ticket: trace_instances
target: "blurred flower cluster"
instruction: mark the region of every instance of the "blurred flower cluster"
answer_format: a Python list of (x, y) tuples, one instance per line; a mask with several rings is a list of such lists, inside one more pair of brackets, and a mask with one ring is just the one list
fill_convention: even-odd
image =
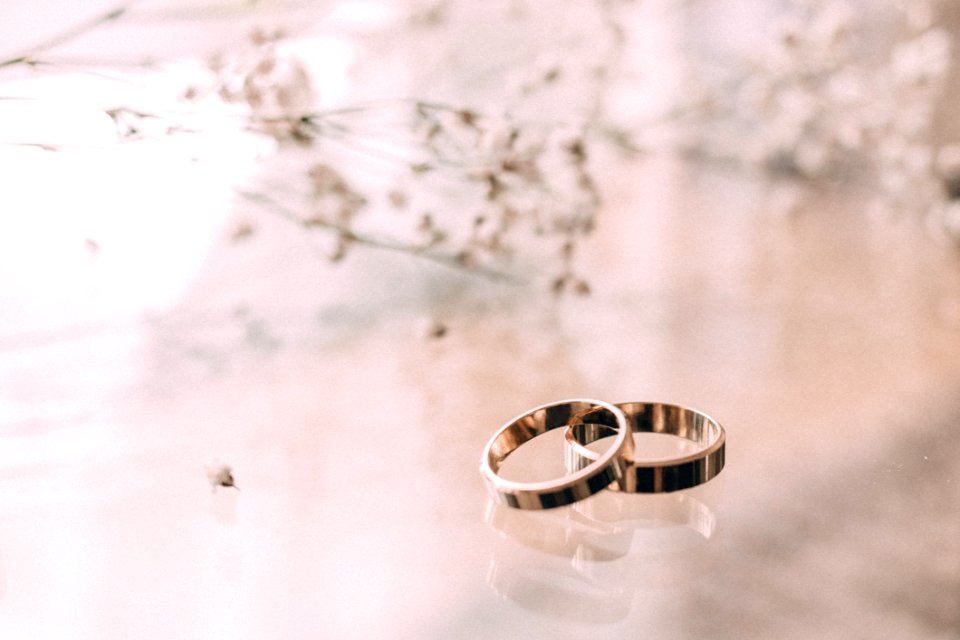
[[(278, 30), (256, 29), (241, 46), (213, 56), (206, 81), (188, 86), (183, 97), (198, 104), (213, 97), (241, 109), (249, 129), (273, 138), (279, 155), (292, 148), (283, 173), (302, 176), (282, 188), (246, 192), (247, 200), (277, 212), (306, 231), (329, 238), (327, 254), (333, 263), (344, 259), (358, 245), (406, 252), (478, 274), (514, 278), (520, 273), (532, 273), (555, 293), (587, 294), (591, 287), (575, 269), (576, 246), (593, 229), (601, 198), (590, 168), (589, 150), (594, 138), (588, 117), (579, 112), (561, 113), (561, 119), (529, 119), (519, 115), (527, 98), (538, 99), (562, 78), (563, 64), (544, 65), (542, 55), (511, 71), (507, 94), (480, 110), (469, 104), (403, 98), (322, 106), (317, 97), (323, 92), (295, 40)], [(408, 21), (419, 29), (442, 29), (444, 14), (441, 4), (425, 9), (415, 3)], [(389, 184), (373, 179), (364, 169), (372, 160), (388, 166)], [(240, 241), (256, 233), (256, 223), (246, 219), (234, 237)], [(598, 97), (585, 101), (595, 110)]]
[[(192, 130), (184, 115), (208, 109), (237, 119), (241, 126), (273, 144), (263, 172), (282, 176), (239, 191), (246, 207), (276, 214), (324, 243), (329, 261), (342, 261), (358, 246), (400, 252), (480, 275), (507, 277), (531, 274), (553, 292), (587, 294), (591, 287), (574, 266), (578, 247), (595, 227), (602, 200), (592, 153), (603, 138), (635, 152), (645, 126), (608, 116), (609, 97), (653, 91), (623, 52), (638, 37), (636, 6), (626, 0), (583, 0), (561, 12), (520, 0), (506, 0), (483, 8), (447, 0), (415, 0), (388, 5), (393, 17), (373, 29), (336, 27), (333, 36), (315, 23), (256, 28), (209, 59), (202, 73), (192, 73), (180, 96), (186, 109), (175, 117), (137, 105), (118, 104), (103, 108), (122, 139), (170, 135)], [(789, 176), (810, 189), (839, 180), (864, 182), (876, 196), (876, 205), (892, 211), (928, 211), (938, 226), (960, 237), (960, 147), (942, 135), (943, 99), (952, 74), (953, 35), (941, 25), (942, 5), (935, 0), (898, 0), (875, 14), (850, 0), (797, 0), (778, 10), (763, 35), (752, 34), (746, 53), (718, 73), (701, 59), (690, 64), (705, 71), (666, 109), (664, 121), (681, 133), (675, 143), (706, 158), (720, 156), (776, 176)], [(315, 47), (317, 40), (334, 37), (356, 51), (369, 50), (376, 73), (349, 80), (359, 91), (331, 98), (328, 63)], [(50, 68), (45, 53), (95, 28), (128, 19), (136, 10), (122, 7), (0, 63), (0, 68), (26, 66), (35, 71)], [(459, 90), (437, 90), (434, 83), (390, 82), (394, 74), (420, 71), (390, 64), (389, 31), (441, 82), (457, 79)], [(261, 231), (256, 213), (243, 217), (231, 237), (244, 241)], [(309, 9), (321, 17), (358, 8), (335, 2)], [(252, 24), (267, 24), (255, 2), (241, 11)], [(661, 0), (681, 12), (696, 9), (698, 2)], [(499, 67), (478, 68), (488, 56), (498, 58)]]
[(733, 144), (730, 137), (722, 138), (724, 149), (707, 151), (715, 155), (733, 154), (741, 162), (773, 173), (801, 178), (810, 186), (837, 180), (865, 181), (878, 196), (871, 205), (890, 212), (930, 210), (942, 219), (946, 202), (956, 196), (948, 185), (957, 180), (957, 152), (937, 132), (937, 113), (951, 70), (952, 34), (937, 25), (935, 3), (930, 0), (917, 0), (900, 7), (884, 30), (891, 34), (892, 42), (872, 43), (869, 21), (872, 17), (845, 0), (802, 0), (780, 15), (749, 59), (721, 86), (706, 84), (708, 95), (697, 97), (698, 125), (721, 122), (735, 125), (733, 136), (744, 143)]

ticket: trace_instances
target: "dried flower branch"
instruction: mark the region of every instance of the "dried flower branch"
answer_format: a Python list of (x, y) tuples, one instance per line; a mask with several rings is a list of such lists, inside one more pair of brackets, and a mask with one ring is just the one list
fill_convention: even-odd
[(118, 21), (128, 12), (130, 4), (121, 5), (78, 24), (50, 38), (31, 47), (25, 52), (5, 60), (0, 61), (0, 68), (8, 67), (16, 65), (34, 65), (39, 63), (37, 56), (50, 50), (67, 43), (108, 23)]
[[(321, 139), (370, 157), (391, 161), (402, 170), (395, 185), (373, 187), (344, 173), (337, 160), (313, 156), (303, 170), (305, 200), (302, 210), (261, 194), (245, 192), (245, 198), (286, 217), (308, 232), (323, 231), (336, 241), (329, 260), (343, 260), (353, 246), (365, 246), (412, 254), (452, 267), (498, 279), (517, 279), (508, 275), (518, 257), (531, 260), (535, 244), (555, 248), (558, 275), (550, 276), (554, 289), (584, 293), (590, 289), (573, 268), (576, 244), (591, 232), (601, 199), (588, 164), (587, 148), (596, 123), (580, 121), (574, 126), (523, 121), (506, 113), (495, 115), (468, 106), (412, 99), (318, 109), (317, 82), (294, 42), (284, 30), (257, 28), (242, 45), (216, 56), (210, 64), (211, 81), (192, 83), (181, 96), (201, 113), (210, 99), (238, 107), (233, 115), (244, 120), (247, 129), (272, 137), (283, 148), (313, 148)], [(115, 126), (118, 139), (132, 141), (197, 130), (183, 121), (191, 115), (121, 103), (103, 109)], [(1, 63), (0, 67), (18, 65), (45, 66), (38, 56), (94, 29), (130, 15), (129, 3), (79, 24)], [(382, 130), (365, 132), (362, 119), (385, 109), (410, 112), (410, 128), (398, 128), (392, 143)], [(547, 90), (567, 75), (565, 65), (555, 62), (534, 70), (533, 81), (519, 88), (519, 99)], [(445, 23), (450, 3), (432, 1), (414, 6), (410, 24), (433, 29)], [(602, 22), (613, 36), (611, 50), (621, 49), (625, 34), (612, 13), (613, 0), (599, 0), (598, 10), (607, 12)], [(377, 231), (385, 215), (381, 202), (407, 222), (405, 235)], [(230, 235), (235, 242), (256, 234), (255, 224), (244, 220)], [(455, 203), (441, 194), (448, 184), (459, 184)], [(612, 76), (597, 69), (598, 86), (605, 86)], [(602, 96), (591, 103), (594, 117), (600, 112)], [(60, 145), (40, 143), (41, 148), (60, 149)]]
[[(926, 208), (944, 197), (934, 163), (940, 143), (933, 134), (934, 114), (949, 71), (952, 40), (950, 34), (932, 23), (932, 5), (925, 0), (911, 3), (887, 58), (871, 65), (857, 50), (863, 27), (853, 6), (842, 0), (806, 0), (799, 2), (773, 27), (764, 52), (744, 66), (745, 72), (726, 86), (715, 86), (692, 101), (699, 116), (696, 126), (732, 123), (735, 133), (721, 137), (722, 148), (709, 150), (707, 155), (731, 155), (741, 162), (775, 173), (795, 176), (818, 183), (839, 177), (869, 180), (879, 187), (878, 204), (891, 210)], [(733, 139), (747, 141), (731, 145)]]
[[(352, 151), (407, 168), (419, 190), (431, 190), (437, 180), (462, 183), (456, 210), (474, 209), (470, 216), (444, 214), (450, 205), (420, 205), (406, 188), (395, 187), (385, 190), (390, 209), (413, 214), (413, 236), (408, 240), (382, 240), (382, 234), (359, 233), (354, 224), (361, 218), (373, 223), (382, 210), (367, 206), (379, 197), (349, 182), (330, 161), (313, 162), (305, 171), (310, 193), (306, 212), (295, 217), (302, 227), (334, 234), (336, 242), (328, 257), (334, 262), (344, 259), (353, 245), (373, 246), (422, 255), (438, 262), (498, 278), (505, 275), (504, 266), (514, 257), (517, 245), (530, 242), (515, 232), (521, 225), (543, 240), (558, 238), (558, 245), (571, 247), (591, 232), (600, 197), (588, 166), (586, 126), (574, 134), (563, 134), (565, 127), (518, 122), (506, 115), (493, 117), (467, 107), (409, 99), (320, 110), (313, 108), (313, 82), (296, 53), (279, 47), (283, 33), (258, 31), (251, 35), (247, 52), (216, 57), (212, 66), (214, 81), (209, 87), (191, 87), (186, 96), (191, 99), (212, 95), (246, 108), (251, 130), (268, 135), (284, 146), (311, 147), (321, 140), (335, 142)], [(387, 111), (399, 113), (409, 109), (411, 125), (403, 142), (394, 145), (384, 140), (382, 129), (364, 134), (364, 120)], [(568, 290), (584, 293), (589, 290), (584, 281), (572, 275), (573, 251), (559, 252), (561, 279), (574, 283)], [(246, 196), (276, 210), (281, 202), (247, 191)]]
[[(456, 255), (430, 250), (421, 245), (406, 243), (388, 238), (377, 237), (352, 231), (334, 223), (304, 217), (295, 210), (261, 193), (238, 191), (238, 195), (289, 222), (307, 230), (324, 230), (336, 233), (347, 246), (355, 245), (416, 256), (453, 269), (464, 269), (465, 267)], [(471, 273), (498, 281), (517, 281), (517, 277), (509, 273), (486, 268), (470, 268)], [(331, 261), (337, 262), (343, 256), (332, 255)]]

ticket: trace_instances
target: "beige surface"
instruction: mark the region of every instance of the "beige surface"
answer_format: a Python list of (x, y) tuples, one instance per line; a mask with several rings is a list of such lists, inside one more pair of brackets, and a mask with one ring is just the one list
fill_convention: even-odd
[[(595, 158), (605, 202), (597, 230), (580, 255), (593, 295), (558, 300), (538, 287), (494, 283), (405, 256), (358, 250), (339, 266), (326, 265), (300, 231), (266, 216), (247, 242), (228, 244), (232, 220), (257, 214), (228, 200), (229, 187), (259, 173), (254, 158), (269, 148), (217, 126), (201, 145), (192, 138), (103, 148), (114, 132), (95, 100), (153, 101), (184, 79), (175, 75), (126, 84), (67, 74), (54, 83), (3, 85), (9, 96), (30, 89), (54, 99), (7, 108), (3, 131), (90, 147), (58, 154), (0, 146), (0, 224), (0, 638), (42, 640), (405, 638), (960, 638), (960, 254), (912, 218), (880, 219), (869, 214), (870, 194), (842, 187), (812, 196), (806, 209), (788, 218), (778, 213), (783, 188), (723, 167), (698, 167), (664, 158)], [(598, 496), (574, 507), (529, 515), (490, 508), (477, 469), (483, 444), (502, 422), (533, 405), (572, 396), (679, 402), (704, 409), (728, 428), (727, 467), (713, 483), (675, 496)], [(422, 65), (434, 43), (413, 34), (385, 70), (376, 54), (361, 66), (361, 98), (415, 94), (422, 84), (483, 102), (503, 88), (498, 73), (481, 77)], [(119, 56), (152, 45), (174, 57), (196, 56), (248, 30), (243, 21), (138, 23), (73, 43), (82, 55), (109, 44)], [(680, 13), (668, 12), (657, 21), (638, 13), (631, 22), (645, 79), (658, 91), (682, 90), (672, 39), (697, 36)], [(44, 35), (72, 23), (60, 2), (10, 9), (5, 41), (15, 51), (42, 22)], [(472, 34), (486, 49), (451, 36), (464, 66), (481, 63), (513, 34), (488, 21)], [(706, 29), (736, 42), (757, 16), (754, 3), (730, 3), (729, 18)], [(240, 490), (210, 490), (204, 468), (218, 458), (231, 466)], [(614, 106), (621, 115), (665, 96), (635, 90)], [(450, 327), (442, 340), (423, 337), (432, 317)], [(464, 3), (467, 25), (487, 8)], [(353, 51), (324, 39), (323, 55)], [(63, 95), (90, 97), (91, 104), (61, 100)]]
[[(763, 188), (744, 176), (652, 160), (617, 164), (605, 177), (609, 201), (585, 262), (595, 293), (586, 299), (558, 299), (524, 286), (492, 284), (396, 256), (359, 253), (336, 269), (318, 263), (297, 236), (278, 226), (239, 246), (215, 245), (174, 309), (148, 317), (71, 326), (69, 315), (56, 318), (64, 327), (39, 333), (7, 319), (0, 370), (4, 417), (0, 461), (0, 636), (14, 638), (584, 637), (826, 637), (951, 638), (960, 634), (960, 496), (957, 383), (960, 366), (960, 279), (956, 252), (931, 240), (914, 222), (870, 219), (856, 194), (823, 195), (807, 212), (788, 219), (767, 213)], [(727, 425), (728, 466), (708, 491), (682, 498), (627, 497), (625, 521), (590, 520), (568, 509), (523, 517), (489, 511), (476, 467), (483, 444), (501, 422), (531, 405), (565, 397), (592, 395), (616, 401), (661, 398), (704, 408)], [(211, 493), (203, 469), (215, 456), (232, 465), (240, 490)], [(420, 337), (431, 313), (443, 318), (452, 330), (441, 340)], [(579, 508), (604, 512), (604, 496)]]

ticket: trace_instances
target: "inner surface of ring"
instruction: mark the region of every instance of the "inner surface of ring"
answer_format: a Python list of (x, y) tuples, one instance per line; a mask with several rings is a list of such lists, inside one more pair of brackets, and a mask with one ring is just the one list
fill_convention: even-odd
[(581, 425), (585, 422), (608, 429), (607, 435), (615, 435), (617, 431), (617, 420), (615, 415), (605, 408), (585, 402), (572, 402), (543, 408), (518, 419), (506, 428), (493, 442), (488, 454), (488, 461), (492, 470), (497, 471), (504, 460), (513, 452), (526, 442), (545, 432), (561, 427)]
[[(662, 433), (681, 437), (707, 448), (719, 438), (719, 428), (717, 424), (702, 414), (694, 410), (674, 405), (651, 403), (625, 403), (619, 406), (624, 412), (632, 431), (639, 433)], [(585, 424), (581, 423), (573, 425), (571, 430), (577, 442), (585, 445), (616, 434), (616, 429), (605, 424), (595, 423)]]

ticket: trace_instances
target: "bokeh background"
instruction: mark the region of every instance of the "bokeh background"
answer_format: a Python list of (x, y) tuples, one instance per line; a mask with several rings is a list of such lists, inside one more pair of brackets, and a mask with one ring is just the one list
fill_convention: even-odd
[[(488, 637), (953, 638), (960, 636), (960, 253), (960, 118), (956, 106), (960, 17), (951, 2), (593, 0), (580, 2), (348, 1), (6, 3), (0, 18), (0, 636), (14, 638), (484, 638)], [(501, 424), (531, 406), (570, 397), (677, 402), (704, 409), (727, 426), (727, 468), (703, 488), (662, 496), (600, 496), (545, 513), (519, 513), (489, 505), (477, 468), (484, 443)], [(549, 437), (537, 455), (561, 454)], [(237, 487), (221, 486), (227, 466)]]

